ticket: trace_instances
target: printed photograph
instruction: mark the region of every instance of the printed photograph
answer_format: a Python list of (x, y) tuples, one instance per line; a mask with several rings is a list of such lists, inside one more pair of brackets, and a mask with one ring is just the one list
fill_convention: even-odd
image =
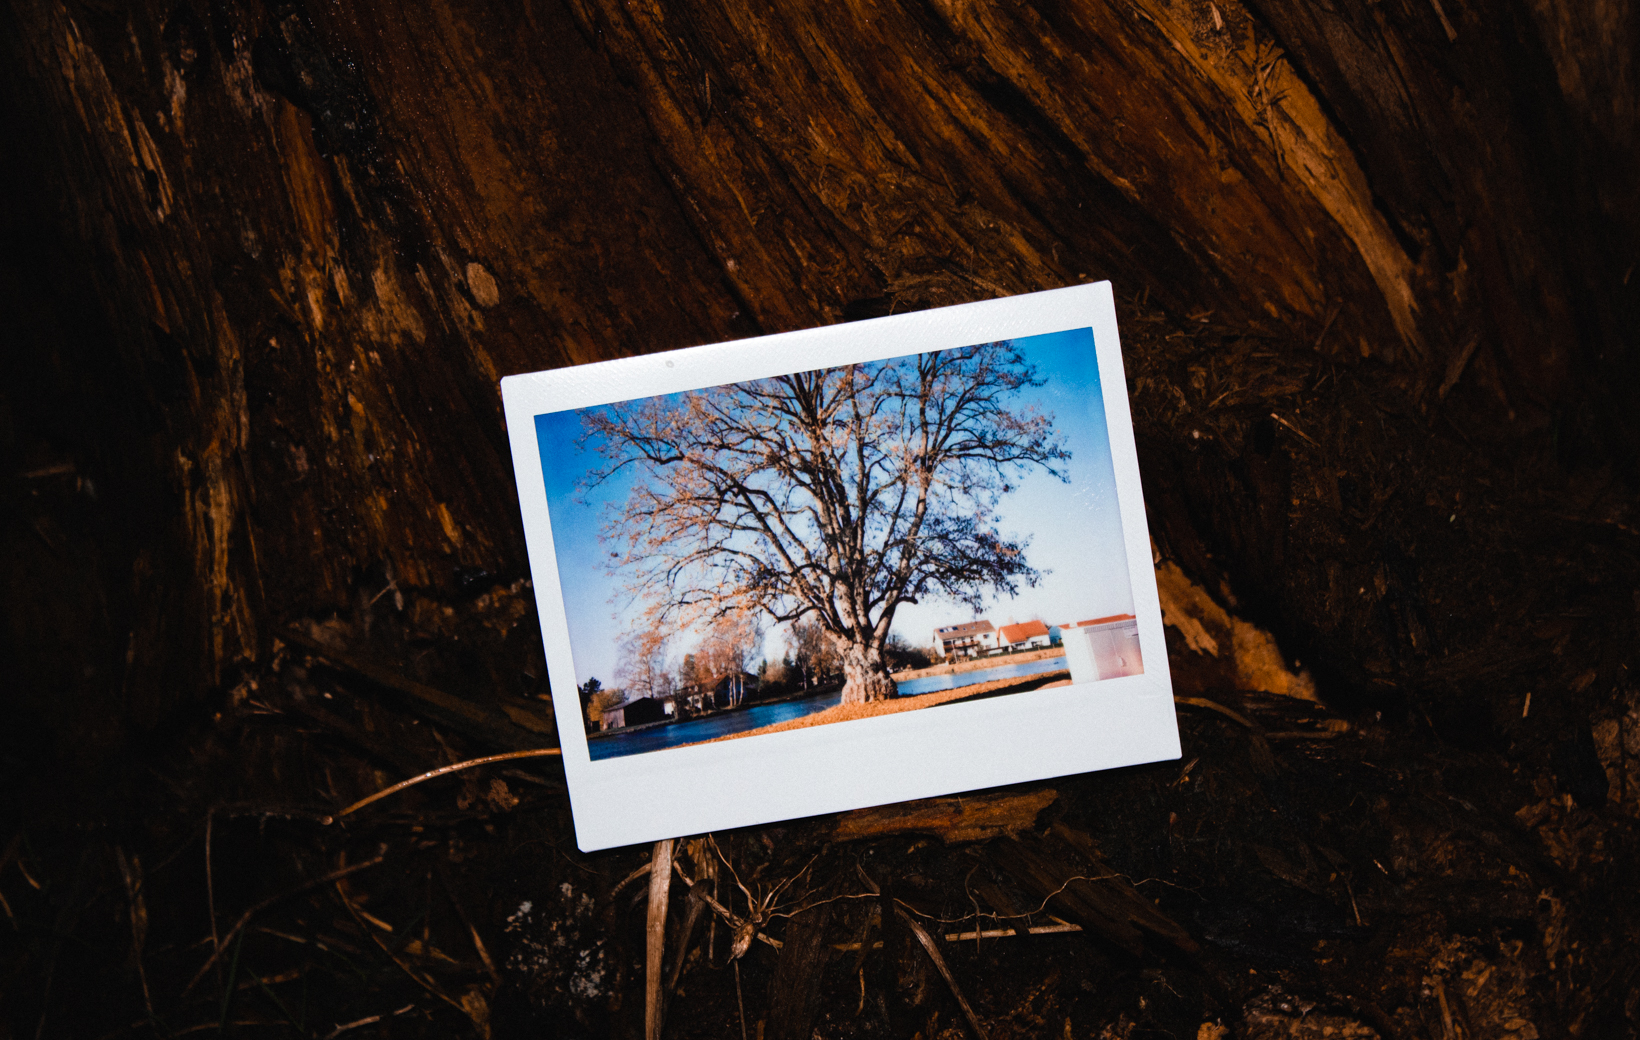
[(537, 416), (535, 420), (582, 716), (593, 760), (1007, 696), (1056, 685), (1086, 685), (1143, 671), (1093, 334), (1082, 328)]

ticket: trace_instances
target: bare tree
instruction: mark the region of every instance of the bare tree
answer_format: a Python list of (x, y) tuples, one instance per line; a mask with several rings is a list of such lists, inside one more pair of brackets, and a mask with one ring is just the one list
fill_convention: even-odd
[(793, 662), (802, 675), (805, 689), (813, 684), (814, 680), (835, 672), (839, 659), (836, 647), (829, 634), (817, 620), (806, 619), (794, 622), (790, 630), (788, 642)]
[(668, 667), (668, 638), (662, 630), (651, 626), (630, 633), (621, 643), (621, 660), (617, 674), (634, 698), (650, 697), (661, 698), (673, 693), (674, 681)]
[(899, 605), (935, 593), (979, 610), (987, 596), (1035, 584), (1040, 576), (1025, 560), (1026, 539), (1010, 540), (995, 529), (994, 509), (1025, 472), (1040, 467), (1065, 480), (1057, 465), (1070, 457), (1053, 432), (1052, 417), (1031, 408), (1010, 409), (1010, 398), (1043, 382), (1012, 342), (999, 342), (718, 387), (592, 410), (585, 419), (588, 438), (607, 462), (589, 477), (589, 487), (634, 469), (630, 495), (609, 516), (604, 535), (623, 549), (610, 562), (649, 607), (643, 623), (650, 629), (691, 625), (741, 612), (760, 612), (779, 622), (812, 616), (833, 640), (845, 673), (844, 703), (882, 699), (895, 693), (881, 652)]
[(728, 690), (730, 705), (737, 704), (744, 695), (744, 687), (738, 677), (746, 671), (761, 641), (763, 633), (755, 615), (741, 610), (714, 623), (695, 651), (694, 658), (696, 667), (705, 683), (715, 684), (727, 677), (731, 680)]

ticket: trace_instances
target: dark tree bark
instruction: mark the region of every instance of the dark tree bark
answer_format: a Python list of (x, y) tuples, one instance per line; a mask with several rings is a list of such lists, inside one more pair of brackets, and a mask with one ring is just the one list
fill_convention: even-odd
[(1640, 12), (1621, 0), (1396, 0), (1327, 6), (1281, 0), (1077, 0), (1023, 4), (529, 1), (519, 5), (8, 0), (1, 21), (7, 377), (0, 389), (7, 614), (0, 677), (14, 692), (4, 782), (51, 800), (96, 807), (138, 754), (255, 695), (293, 627), (308, 646), (361, 655), (480, 706), (486, 735), (547, 691), (497, 390), (501, 375), (1107, 278), (1115, 282), (1157, 561), (1181, 576), (1170, 609), (1228, 626), (1171, 626), (1181, 693), (1250, 685), (1220, 644), (1256, 621), (1332, 704), (1422, 728), (1583, 793), (1635, 811), (1622, 729), (1633, 654), (1640, 302)]
[[(1265, 337), (1278, 358), (1358, 372), (1419, 415), (1456, 392), (1459, 424), (1493, 458), (1530, 436), (1559, 438), (1565, 453), (1627, 458), (1634, 441), (1619, 389), (1632, 364), (1635, 218), (1634, 17), (1624, 6), (1445, 8), (1409, 0), (1331, 16), (1291, 5), (1089, 4), (1003, 11), (964, 4), (820, 9), (544, 4), (506, 15), (446, 7), (263, 8), (256, 3), (124, 10), (19, 0), (9, 14), (12, 169), (19, 305), (58, 325), (20, 341), (64, 382), (120, 386), (116, 415), (88, 403), (85, 476), (122, 495), (129, 541), (93, 580), (124, 600), (102, 631), (127, 715), (144, 723), (265, 656), (280, 625), (358, 608), (390, 581), (414, 603), (448, 604), (479, 584), (524, 576), (494, 381), (511, 372), (1106, 277), (1179, 319)], [(1229, 523), (1193, 523), (1209, 545), (1255, 511), (1257, 490), (1202, 495)], [(1269, 572), (1241, 580), (1276, 616), (1303, 614), (1298, 592)], [(1183, 445), (1150, 438), (1159, 467), (1188, 461)], [(1305, 390), (1293, 404), (1322, 414), (1336, 394)], [(55, 463), (73, 444), (18, 446)]]

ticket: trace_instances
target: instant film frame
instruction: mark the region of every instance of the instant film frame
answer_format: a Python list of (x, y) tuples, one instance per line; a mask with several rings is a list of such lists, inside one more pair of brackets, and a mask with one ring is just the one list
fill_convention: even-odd
[[(501, 384), (548, 670), (579, 846), (585, 851), (1179, 757), (1180, 747), (1110, 283), (1103, 283), (504, 378)], [(1110, 650), (1110, 638), (1137, 640), (1143, 672), (1116, 676), (787, 731), (593, 759), (582, 713), (572, 627), (588, 638), (583, 605), (572, 620), (566, 590), (585, 569), (585, 545), (556, 545), (548, 479), (559, 501), (560, 532), (565, 524), (564, 468), (588, 465), (562, 437), (567, 414), (735, 384), (1004, 341), (1022, 341), (1090, 329), (1113, 488), (1121, 535), (1116, 544), (1089, 545), (1089, 552), (1115, 553), (1126, 566), (1133, 619), (1114, 637), (1100, 619), (1050, 618), (1061, 630), (1071, 675), (1087, 677), (1092, 659)]]

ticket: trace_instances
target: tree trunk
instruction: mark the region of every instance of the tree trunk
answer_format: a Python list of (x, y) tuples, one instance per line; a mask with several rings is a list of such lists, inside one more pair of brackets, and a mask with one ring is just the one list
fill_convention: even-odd
[(889, 669), (880, 647), (837, 639), (836, 643), (845, 679), (841, 697), (842, 704), (857, 704), (889, 699), (896, 695), (896, 686), (889, 673)]

